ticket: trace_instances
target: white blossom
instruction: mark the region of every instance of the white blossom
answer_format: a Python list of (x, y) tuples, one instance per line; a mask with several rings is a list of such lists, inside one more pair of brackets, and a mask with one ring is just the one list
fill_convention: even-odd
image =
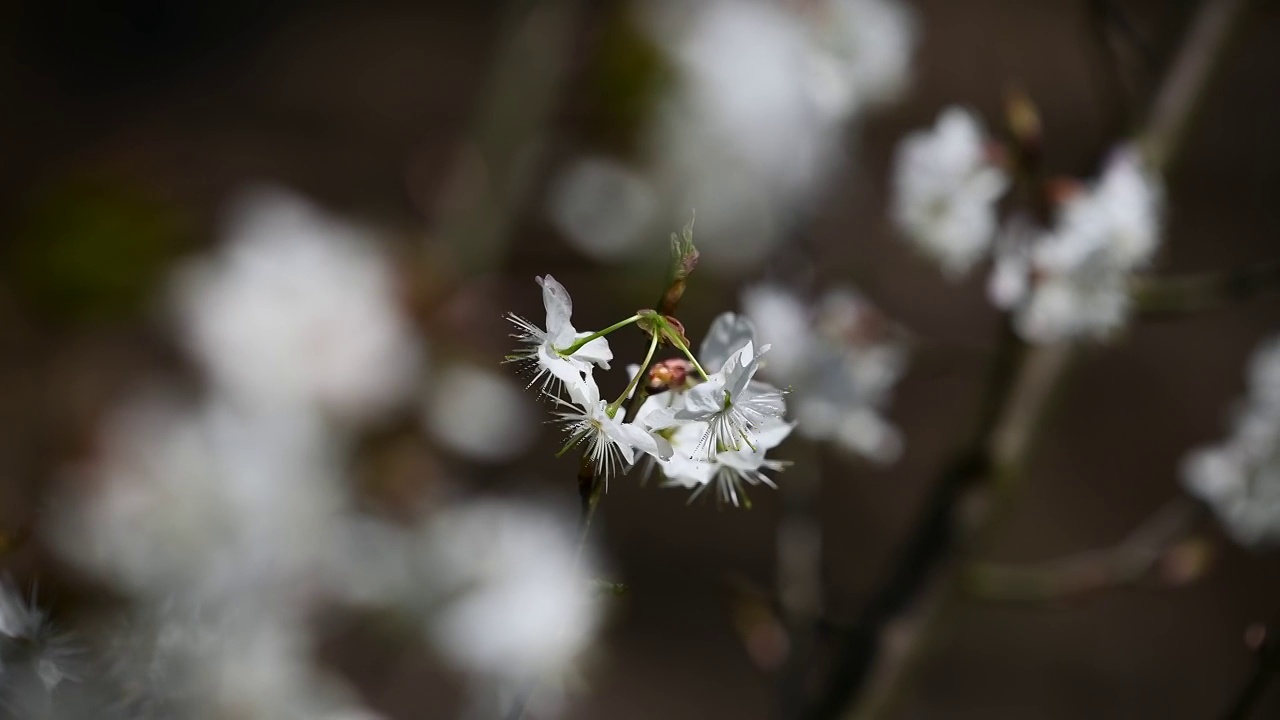
[(570, 401), (555, 399), (561, 409), (557, 414), (568, 438), (566, 447), (583, 444), (586, 456), (595, 468), (597, 476), (607, 482), (613, 475), (635, 463), (637, 451), (662, 459), (671, 455), (671, 448), (665, 439), (648, 431), (636, 423), (624, 423), (622, 409), (614, 408), (612, 416), (607, 403), (602, 399), (592, 375), (590, 371), (577, 382), (568, 385)]
[(438, 371), (433, 380), (432, 392), (425, 405), (425, 423), (432, 436), (445, 446), (471, 460), (493, 463), (508, 461), (522, 454), (532, 442), (536, 425), (530, 406), (534, 403), (519, 392), (519, 387), (506, 377), (470, 364), (457, 363)]
[(752, 447), (722, 450), (709, 459), (702, 457), (700, 446), (710, 430), (706, 423), (692, 422), (678, 426), (671, 437), (672, 457), (661, 464), (666, 485), (692, 489), (690, 503), (711, 487), (715, 487), (718, 501), (738, 506), (751, 503), (743, 491), (743, 486), (762, 484), (776, 489), (776, 484), (763, 471), (779, 471), (787, 467), (785, 462), (767, 459), (767, 452), (777, 446), (788, 436), (795, 424), (772, 418), (762, 423), (752, 435)]
[(779, 242), (796, 213), (806, 211), (832, 168), (839, 162), (840, 131), (848, 110), (830, 99), (834, 61), (819, 61), (819, 54), (825, 55), (803, 18), (782, 4), (758, 1), (714, 0), (678, 6), (655, 4), (654, 38), (667, 52), (676, 71), (673, 91), (661, 99), (643, 149), (646, 168), (667, 212), (686, 212), (690, 206), (697, 209), (704, 266), (731, 271), (751, 266)]
[(817, 58), (830, 68), (830, 103), (835, 113), (851, 114), (867, 107), (880, 105), (896, 99), (908, 85), (913, 51), (917, 42), (918, 21), (911, 9), (897, 0), (826, 0), (814, 4), (810, 14), (810, 24), (822, 51)]
[(1248, 395), (1234, 417), (1232, 435), (1220, 443), (1196, 450), (1185, 459), (1182, 468), (1182, 480), (1188, 492), (1206, 502), (1214, 511), (1228, 533), (1243, 545), (1274, 545), (1280, 542), (1280, 396), (1277, 392), (1277, 380), (1280, 376), (1280, 336), (1266, 342), (1256, 351), (1250, 366)]
[(573, 526), (554, 514), (526, 504), (489, 500), (452, 507), (430, 522), (421, 533), (413, 571), (429, 594), (413, 604), (431, 610), (426, 619), (426, 631), (445, 660), (478, 677), (514, 686), (538, 678), (549, 681), (566, 672), (589, 645), (601, 621), (601, 608), (587, 585), (596, 570), (590, 554), (578, 550)]
[(632, 254), (644, 240), (656, 216), (657, 197), (647, 178), (620, 162), (606, 158), (589, 157), (577, 160), (562, 172), (553, 189), (549, 204), (550, 217), (569, 243), (585, 254), (603, 261), (619, 261)]
[(815, 440), (828, 440), (881, 464), (894, 461), (900, 455), (903, 443), (900, 431), (882, 416), (893, 389), (905, 370), (906, 350), (901, 333), (856, 292), (839, 288), (828, 290), (812, 308), (791, 291), (776, 285), (757, 285), (743, 293), (743, 308), (762, 330), (762, 337), (790, 349), (787, 362), (767, 364), (762, 373), (790, 389), (788, 404), (793, 410), (799, 435)]
[(997, 245), (995, 264), (988, 288), (991, 299), (999, 307), (1013, 312), (1015, 328), (1025, 340), (1043, 343), (1085, 338), (1105, 338), (1123, 327), (1129, 317), (1131, 302), (1129, 286), (1132, 273), (1148, 264), (1159, 245), (1161, 192), (1157, 181), (1142, 168), (1136, 152), (1124, 150), (1116, 153), (1096, 185), (1067, 199), (1059, 209), (1054, 229), (1042, 231), (1020, 216), (1009, 221)]
[(179, 596), (191, 602), (245, 602), (251, 597), (281, 599), (278, 592), (293, 592), (315, 567), (341, 500), (331, 441), (308, 417), (295, 415), (251, 416), (221, 403), (199, 405), (159, 394), (140, 398), (110, 418), (102, 431), (99, 456), (77, 473), (84, 492), (57, 505), (61, 510), (51, 520), (51, 538), (67, 557), (140, 598), (158, 601)]
[(945, 272), (954, 277), (967, 273), (989, 250), (997, 228), (996, 203), (1010, 184), (1006, 172), (990, 160), (985, 134), (976, 116), (964, 108), (952, 107), (943, 112), (932, 130), (913, 133), (903, 140), (896, 151), (893, 180), (892, 216), (904, 235), (923, 252), (937, 260)]
[(186, 343), (218, 389), (240, 405), (273, 408), (315, 408), (339, 420), (364, 420), (410, 397), (423, 353), (398, 305), (393, 271), (371, 232), (331, 216), (302, 198), (282, 189), (262, 189), (244, 194), (232, 205), (226, 243), (215, 255), (191, 262), (179, 276), (177, 291), (178, 308)]
[(354, 693), (339, 680), (318, 670), (312, 660), (314, 649), (299, 616), (280, 607), (264, 608), (246, 605), (231, 611), (206, 612), (201, 609), (167, 604), (136, 612), (116, 629), (109, 651), (108, 679), (115, 689), (112, 706), (122, 718), (223, 717), (341, 720), (376, 717), (355, 703)]
[(538, 385), (541, 392), (553, 396), (560, 387), (580, 382), (582, 372), (590, 372), (593, 365), (608, 369), (612, 354), (606, 339), (602, 336), (589, 341), (575, 352), (567, 355), (561, 352), (571, 347), (577, 340), (590, 336), (590, 332), (578, 333), (571, 322), (572, 300), (566, 289), (551, 276), (547, 275), (536, 279), (543, 290), (543, 300), (546, 313), (546, 330), (514, 314), (508, 314), (508, 319), (518, 328), (514, 336), (522, 345), (509, 359), (531, 375), (529, 386)]
[[(732, 313), (723, 313), (715, 319), (699, 350), (700, 365), (713, 372), (710, 380), (698, 381), (694, 375), (686, 378), (693, 385), (673, 388), (645, 399), (634, 421), (650, 428), (671, 444), (671, 454), (653, 462), (662, 471), (667, 486), (678, 486), (694, 490), (691, 501), (714, 485), (719, 501), (736, 505), (748, 501), (743, 491), (743, 484), (775, 486), (764, 470), (783, 470), (784, 463), (766, 458), (766, 454), (784, 440), (794, 425), (782, 420), (786, 405), (783, 395), (773, 387), (753, 379), (761, 358), (754, 351), (755, 329), (748, 318)], [(709, 405), (719, 403), (714, 412)]]
[(752, 381), (769, 346), (763, 346), (757, 354), (752, 341), (748, 340), (744, 346), (730, 356), (724, 367), (687, 391), (680, 406), (662, 412), (663, 420), (649, 420), (653, 427), (660, 428), (684, 422), (705, 423), (706, 429), (698, 447), (704, 459), (710, 460), (723, 450), (755, 449), (754, 439), (768, 421), (779, 419), (786, 412), (782, 392), (766, 384)]

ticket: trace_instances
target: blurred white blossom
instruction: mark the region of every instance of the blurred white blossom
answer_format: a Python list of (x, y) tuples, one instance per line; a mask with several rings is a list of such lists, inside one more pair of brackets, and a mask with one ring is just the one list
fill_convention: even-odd
[(579, 550), (573, 524), (553, 513), (531, 505), (489, 499), (450, 507), (429, 523), (419, 535), (413, 570), (429, 593), (413, 603), (419, 610), (429, 609), (425, 628), (444, 659), (480, 678), (514, 686), (539, 678), (550, 680), (570, 670), (575, 660), (588, 648), (601, 621), (601, 609), (588, 584), (597, 570), (589, 552)]
[(335, 217), (284, 189), (268, 188), (246, 192), (231, 205), (225, 245), (212, 256), (193, 261), (178, 278), (177, 297), (182, 328), (193, 355), (207, 370), (216, 387), (240, 405), (271, 408), (315, 408), (338, 420), (362, 421), (412, 397), (423, 352), (397, 302), (394, 272), (372, 232)]
[(1206, 502), (1215, 512), (1228, 534), (1244, 545), (1272, 545), (1280, 543), (1280, 391), (1280, 337), (1274, 337), (1263, 344), (1254, 354), (1248, 373), (1248, 394), (1234, 416), (1232, 435), (1220, 443), (1197, 450), (1186, 458), (1182, 467), (1182, 480), (1188, 492)]
[(822, 52), (818, 54), (819, 61), (826, 63), (830, 70), (830, 102), (833, 112), (848, 114), (895, 100), (906, 88), (910, 80), (911, 61), (918, 35), (918, 21), (912, 9), (898, 0), (822, 0), (812, 4), (808, 10), (811, 28), (816, 35)]
[(1017, 332), (1031, 342), (1054, 342), (1079, 338), (1104, 338), (1124, 326), (1130, 312), (1130, 275), (1148, 265), (1159, 246), (1162, 191), (1158, 180), (1143, 167), (1137, 152), (1126, 148), (1115, 153), (1095, 186), (1068, 197), (1060, 206), (1054, 229), (1041, 230), (1020, 217), (1010, 221), (997, 245), (995, 267), (988, 287), (993, 303), (1013, 312)]
[(781, 241), (800, 214), (810, 211), (826, 181), (849, 153), (846, 130), (868, 110), (896, 98), (907, 84), (918, 29), (913, 12), (896, 0), (824, 0), (803, 4), (761, 0), (715, 0), (645, 4), (644, 27), (674, 68), (674, 81), (652, 111), (634, 171), (597, 160), (580, 160), (564, 171), (551, 198), (550, 214), (569, 240), (589, 255), (612, 261), (653, 249), (643, 239), (653, 217), (697, 211), (705, 266), (732, 271), (752, 266)]
[(906, 346), (902, 333), (858, 293), (848, 289), (831, 289), (811, 308), (788, 289), (772, 285), (758, 285), (743, 292), (743, 310), (761, 329), (761, 337), (792, 349), (787, 362), (765, 365), (763, 374), (790, 389), (788, 404), (793, 410), (799, 434), (810, 439), (830, 441), (881, 464), (894, 461), (900, 455), (903, 443), (900, 431), (882, 416), (891, 398), (891, 391), (906, 369)]
[(945, 272), (954, 277), (964, 275), (988, 253), (997, 227), (996, 203), (1010, 185), (1006, 172), (991, 160), (987, 139), (977, 117), (968, 110), (952, 106), (943, 112), (932, 129), (911, 134), (897, 148), (894, 167), (892, 216), (904, 235), (923, 252), (937, 260)]
[(605, 158), (592, 157), (578, 160), (568, 167), (557, 180), (550, 199), (550, 215), (553, 222), (571, 244), (586, 255), (602, 261), (617, 261), (626, 258), (642, 243), (656, 216), (657, 198), (645, 177), (620, 162)]
[(450, 449), (474, 461), (496, 463), (511, 460), (524, 452), (532, 441), (537, 424), (533, 417), (530, 403), (513, 381), (502, 375), (467, 363), (456, 363), (434, 374), (431, 393), (424, 408), (426, 425), (433, 437)]
[(314, 567), (342, 499), (329, 439), (308, 417), (297, 415), (250, 416), (221, 402), (200, 405), (158, 395), (140, 398), (111, 417), (102, 430), (98, 457), (80, 471), (83, 493), (59, 504), (60, 511), (53, 519), (52, 538), (69, 558), (140, 597), (158, 601), (178, 596), (193, 602), (242, 602), (251, 597), (281, 600), (275, 594), (297, 586)]

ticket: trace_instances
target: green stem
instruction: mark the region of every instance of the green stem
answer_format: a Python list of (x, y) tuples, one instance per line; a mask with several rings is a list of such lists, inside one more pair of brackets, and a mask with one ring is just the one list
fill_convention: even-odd
[(626, 399), (632, 395), (636, 388), (642, 375), (647, 373), (647, 370), (655, 352), (657, 346), (659, 334), (656, 331), (652, 336), (651, 342), (644, 360), (635, 374), (631, 379), (629, 383), (620, 396), (605, 409), (610, 417), (614, 416), (619, 408)]
[(672, 343), (687, 357), (704, 380), (710, 379), (707, 373), (702, 367), (696, 358), (687, 347), (679, 336), (673, 333), (668, 336)]
[(569, 346), (565, 348), (554, 348), (557, 353), (563, 356), (567, 356), (572, 355), (588, 343), (638, 321), (642, 317), (637, 314), (577, 340)]

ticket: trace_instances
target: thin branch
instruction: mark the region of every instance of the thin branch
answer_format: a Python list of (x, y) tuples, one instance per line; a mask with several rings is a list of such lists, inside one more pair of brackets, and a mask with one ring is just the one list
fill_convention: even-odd
[[(962, 596), (964, 569), (1001, 528), (1021, 481), (1034, 439), (1051, 401), (1077, 352), (1070, 345), (1052, 345), (1007, 355), (1013, 360), (997, 363), (989, 395), (997, 399), (984, 407), (977, 440), (966, 447), (941, 478), (894, 571), (844, 637), (833, 667), (805, 718), (822, 720), (835, 717), (855, 719), (888, 717), (921, 666), (937, 632)], [(1140, 144), (1154, 170), (1165, 170), (1178, 147), (1232, 26), (1245, 6), (1244, 0), (1206, 0), (1154, 104)], [(994, 406), (994, 420), (985, 419)]]
[(1167, 586), (1181, 586), (1200, 575), (1204, 566), (1202, 553), (1191, 552), (1192, 557), (1182, 557), (1183, 562), (1171, 562), (1184, 541), (1204, 517), (1200, 506), (1178, 497), (1166, 505), (1116, 546), (1051, 561), (1022, 566), (1009, 566), (986, 563), (974, 566), (966, 572), (965, 589), (969, 595), (981, 600), (1021, 603), (1052, 603), (1076, 599), (1117, 588), (1133, 586), (1155, 578)]
[(1280, 291), (1280, 260), (1228, 271), (1196, 273), (1179, 276), (1137, 278), (1134, 282), (1134, 298), (1138, 312), (1143, 319), (1163, 319), (1219, 307), (1232, 303), (1250, 300), (1270, 292)]
[(1177, 55), (1152, 105), (1140, 144), (1151, 167), (1167, 171), (1175, 153), (1180, 149), (1208, 84), (1209, 77), (1218, 65), (1230, 35), (1243, 16), (1249, 0), (1204, 0)]
[(458, 156), (435, 203), (433, 234), (447, 241), (462, 268), (475, 272), (493, 267), (509, 243), (512, 227), (541, 168), (550, 125), (567, 81), (587, 4), (580, 0), (511, 0), (506, 10), (506, 23), (476, 115), (458, 152)]
[(1252, 626), (1246, 634), (1246, 643), (1250, 645), (1255, 653), (1255, 666), (1250, 676), (1233, 701), (1222, 720), (1249, 720), (1253, 715), (1268, 686), (1280, 671), (1280, 642), (1269, 629), (1262, 626)]

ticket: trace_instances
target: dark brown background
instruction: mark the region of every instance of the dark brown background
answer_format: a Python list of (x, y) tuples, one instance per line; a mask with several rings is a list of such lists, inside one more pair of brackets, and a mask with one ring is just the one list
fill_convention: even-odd
[[(13, 4), (5, 10), (4, 110), (0, 112), (0, 201), (5, 270), (0, 277), (0, 528), (17, 528), (30, 516), (62, 459), (83, 451), (97, 414), (139, 381), (177, 362), (146, 298), (167, 258), (212, 241), (214, 211), (227, 192), (248, 179), (276, 179), (416, 239), (432, 224), (434, 203), (480, 95), (504, 14), (495, 3), (352, 2), (276, 3), (265, 9), (247, 0), (200, 3), (126, 2), (112, 11), (78, 0)], [(895, 239), (884, 218), (886, 169), (895, 141), (957, 101), (996, 118), (1005, 89), (1021, 86), (1043, 110), (1049, 168), (1087, 177), (1115, 132), (1109, 97), (1099, 86), (1085, 2), (1073, 0), (916, 0), (924, 30), (913, 92), (861, 128), (851, 168), (833, 185), (794, 250), (811, 254), (823, 283), (854, 279), (882, 308), (928, 341), (901, 387), (890, 416), (905, 429), (909, 451), (895, 467), (877, 469), (827, 453), (821, 465), (828, 606), (836, 615), (854, 612), (886, 567), (932, 477), (968, 429), (997, 320), (976, 280), (954, 288)], [(1210, 575), (1187, 590), (1119, 592), (1068, 608), (965, 605), (920, 680), (902, 717), (997, 718), (1210, 718), (1218, 715), (1252, 666), (1241, 636), (1251, 621), (1280, 621), (1280, 566), (1273, 555), (1243, 552), (1219, 537)], [(1241, 368), (1255, 342), (1280, 327), (1280, 304), (1272, 297), (1183, 319), (1136, 327), (1120, 344), (1093, 352), (1074, 374), (1042, 437), (1021, 502), (994, 553), (1005, 561), (1045, 559), (1115, 542), (1178, 490), (1175, 467), (1187, 448), (1220, 436), (1230, 401), (1243, 391)], [(782, 499), (762, 490), (749, 513), (685, 504), (684, 494), (622, 481), (612, 485), (597, 527), (617, 577), (628, 584), (575, 718), (752, 718), (772, 716), (774, 680), (749, 662), (728, 618), (725, 578), (739, 574), (767, 588), (773, 577), (773, 534)], [(1257, 1), (1206, 100), (1170, 182), (1168, 228), (1160, 271), (1231, 268), (1280, 255), (1277, 169), (1280, 165), (1280, 6)], [(532, 275), (551, 271), (573, 291), (583, 328), (609, 322), (649, 299), (651, 276), (628, 280), (628, 268), (599, 268), (564, 245), (542, 217), (536, 192), (517, 220), (510, 253), (496, 269), (467, 279), (429, 323), (455, 332), (468, 352), (499, 362), (506, 340), (499, 313), (537, 309)], [(446, 716), (456, 699), (417, 651), (405, 656), (363, 648), (358, 629), (335, 632), (336, 662), (360, 682), (372, 705), (394, 717)], [(596, 145), (607, 118), (591, 85), (592, 65), (611, 9), (592, 4), (581, 21), (569, 87), (550, 130), (547, 169)], [(549, 440), (520, 462), (497, 469), (471, 468), (447, 457), (430, 464), (470, 492), (533, 490), (572, 502), (572, 463), (551, 461)], [(1140, 97), (1158, 75), (1194, 3), (1122, 2), (1151, 46), (1150, 67), (1128, 63)], [(700, 274), (684, 305), (684, 319), (694, 334), (733, 301), (740, 279)], [(131, 209), (110, 214), (120, 247), (74, 242), (76, 206), (101, 199)], [(63, 577), (37, 544), (0, 561), (21, 578)], [(110, 282), (83, 281), (56, 259), (78, 254), (101, 258)], [(1280, 716), (1278, 692), (1257, 717)], [(622, 341), (618, 357), (641, 350)]]

